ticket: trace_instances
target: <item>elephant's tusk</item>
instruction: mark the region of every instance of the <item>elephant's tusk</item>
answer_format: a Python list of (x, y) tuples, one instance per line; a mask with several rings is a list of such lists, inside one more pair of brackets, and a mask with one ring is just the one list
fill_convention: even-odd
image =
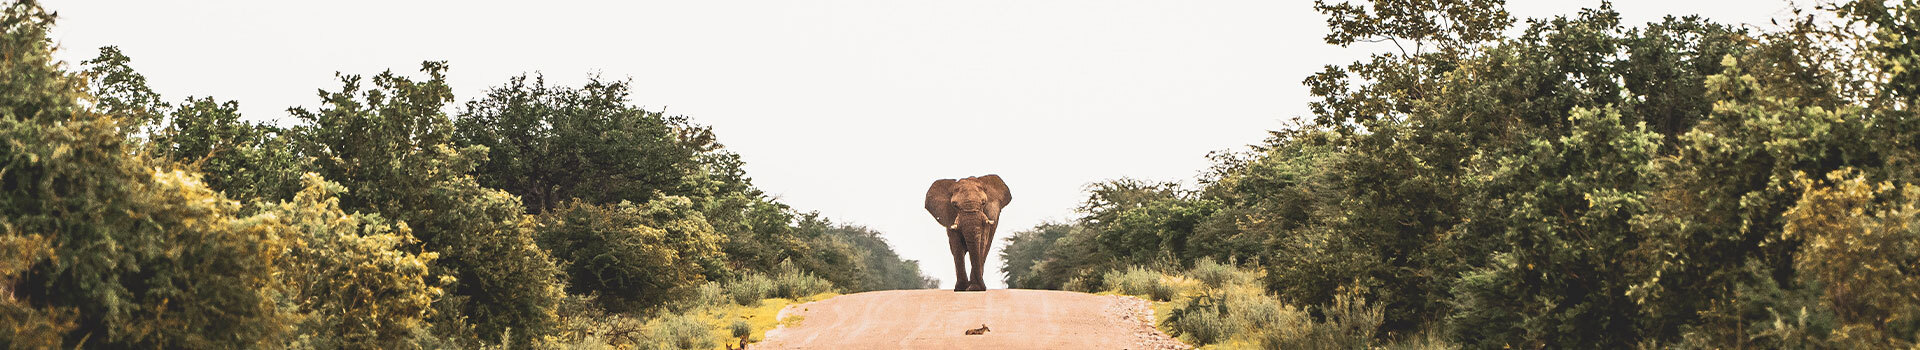
[(947, 228), (952, 229), (959, 229), (959, 225), (957, 223), (955, 224), (951, 225)]
[(991, 220), (987, 220), (986, 223), (990, 225), (996, 224), (996, 221)]

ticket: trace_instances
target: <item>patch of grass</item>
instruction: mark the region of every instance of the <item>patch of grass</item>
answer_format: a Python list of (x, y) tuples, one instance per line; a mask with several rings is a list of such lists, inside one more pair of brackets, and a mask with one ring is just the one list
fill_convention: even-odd
[[(790, 305), (822, 300), (840, 295), (835, 293), (820, 293), (796, 299), (778, 298), (769, 298), (759, 301), (756, 306), (730, 305), (712, 308), (699, 313), (711, 333), (715, 335), (735, 335), (739, 324), (746, 324), (749, 342), (758, 342), (764, 340), (766, 332), (784, 323), (791, 324), (799, 321), (797, 317), (791, 317), (785, 323), (778, 319), (779, 311)], [(732, 344), (738, 340), (738, 336), (721, 340), (720, 344)], [(720, 345), (715, 345), (712, 349), (725, 349)]]

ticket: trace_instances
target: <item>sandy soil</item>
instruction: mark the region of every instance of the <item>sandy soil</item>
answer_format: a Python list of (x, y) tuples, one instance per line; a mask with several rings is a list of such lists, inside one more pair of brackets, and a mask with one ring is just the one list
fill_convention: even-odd
[[(1028, 290), (999, 290), (959, 293), (948, 290), (908, 290), (859, 293), (789, 307), (781, 312), (782, 319), (800, 317), (798, 324), (770, 331), (765, 341), (752, 345), (753, 349), (1169, 349), (1185, 349), (1185, 345), (1170, 339), (1152, 327), (1152, 311), (1146, 302), (1136, 298), (1056, 291)], [(983, 326), (991, 329), (983, 335), (965, 335), (965, 331)]]

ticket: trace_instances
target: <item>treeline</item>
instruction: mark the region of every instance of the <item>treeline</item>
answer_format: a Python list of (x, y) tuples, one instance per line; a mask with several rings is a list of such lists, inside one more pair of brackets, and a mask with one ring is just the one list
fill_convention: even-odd
[[(340, 87), (319, 92), (316, 108), (291, 108), (292, 127), (244, 121), (235, 102), (196, 97), (170, 102), (151, 90), (126, 56), (111, 46), (76, 67), (54, 60), (48, 32), (56, 17), (31, 0), (6, 4), (0, 22), (0, 228), (0, 348), (441, 348), (582, 346), (616, 337), (599, 329), (610, 319), (640, 320), (713, 303), (723, 281), (751, 281), (772, 286), (734, 294), (750, 305), (769, 295), (929, 287), (914, 261), (900, 259), (875, 231), (831, 222), (772, 200), (752, 185), (738, 156), (723, 149), (709, 128), (679, 117), (641, 109), (630, 102), (630, 81), (593, 80), (579, 87), (547, 85), (540, 76), (514, 78), (456, 109), (444, 62), (426, 62), (417, 77), (387, 72), (372, 76), (340, 75)], [(649, 347), (664, 342), (627, 328), (622, 347)]]
[(1304, 80), (1316, 98), (1310, 118), (1245, 151), (1218, 153), (1196, 187), (1124, 179), (1094, 184), (1077, 220), (1039, 226), (1010, 236), (1003, 271), (1012, 287), (1094, 290), (1115, 286), (1110, 273), (1138, 266), (1174, 275), (1207, 261), (1229, 262), (1258, 273), (1264, 292), (1289, 305), (1308, 306), (1323, 323), (1347, 300), (1366, 300), (1383, 308), (1375, 345), (1431, 336), (1467, 348), (1909, 348), (1920, 338), (1920, 131), (1920, 117), (1913, 114), (1920, 87), (1920, 5), (1859, 1), (1799, 11), (1772, 30), (1744, 29), (1689, 16), (1628, 27), (1608, 4), (1561, 17), (1515, 21), (1497, 0), (1448, 0), (1428, 2), (1319, 3), (1316, 8), (1329, 17), (1328, 43), (1385, 42), (1395, 49), (1352, 64), (1332, 65)]

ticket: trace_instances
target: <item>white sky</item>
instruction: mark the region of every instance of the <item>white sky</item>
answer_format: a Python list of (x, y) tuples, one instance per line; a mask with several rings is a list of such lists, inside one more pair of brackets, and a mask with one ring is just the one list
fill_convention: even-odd
[[(1121, 177), (1188, 181), (1209, 166), (1205, 153), (1257, 143), (1282, 122), (1307, 113), (1308, 91), (1299, 82), (1325, 65), (1351, 62), (1381, 48), (1344, 48), (1323, 44), (1324, 20), (1307, 1), (650, 1), (607, 3), (580, 1), (50, 1), (45, 6), (61, 15), (53, 34), (69, 63), (94, 57), (99, 46), (118, 45), (169, 102), (199, 95), (238, 101), (249, 120), (284, 120), (289, 106), (315, 106), (317, 89), (338, 89), (335, 72), (370, 76), (386, 69), (413, 74), (422, 60), (450, 60), (449, 78), (460, 104), (522, 72), (544, 72), (551, 83), (578, 85), (592, 72), (636, 81), (634, 103), (712, 125), (727, 148), (743, 156), (756, 185), (801, 210), (816, 210), (839, 222), (865, 225), (882, 232), (905, 258), (920, 260), (924, 271), (949, 287), (954, 279), (944, 233), (921, 207), (922, 194), (933, 180), (996, 173), (1004, 177), (1017, 198), (1003, 213), (1000, 238), (1045, 221), (1071, 219), (1088, 183)], [(1629, 24), (1641, 24), (1669, 14), (1700, 14), (1724, 23), (1767, 24), (1767, 19), (1786, 15), (1787, 4), (1777, 0), (1725, 1), (1621, 0), (1614, 4)], [(1508, 9), (1521, 18), (1568, 14), (1599, 1), (1515, 1)], [(989, 286), (1002, 287), (996, 257), (988, 263)]]

